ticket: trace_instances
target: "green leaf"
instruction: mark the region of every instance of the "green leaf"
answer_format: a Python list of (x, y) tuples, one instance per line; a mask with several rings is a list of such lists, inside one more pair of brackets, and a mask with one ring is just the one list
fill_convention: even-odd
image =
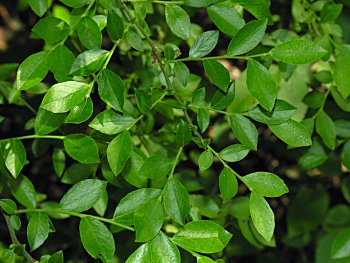
[(41, 106), (43, 108), (54, 113), (61, 113), (66, 112), (83, 102), (84, 98), (88, 92), (90, 87), (89, 85), (84, 83), (73, 81), (66, 81), (68, 82), (59, 83), (52, 86), (45, 95), (42, 101)]
[(258, 21), (254, 20), (250, 22), (245, 25), (238, 31), (236, 35), (231, 41), (228, 48), (227, 53), (228, 55), (233, 56), (242, 54), (246, 53), (250, 51), (258, 45), (261, 41), (265, 33), (267, 25), (267, 19), (263, 19)]
[(150, 245), (150, 243), (146, 243), (144, 244), (143, 244), (135, 251), (130, 255), (125, 263), (152, 263), (152, 255)]
[(84, 99), (83, 102), (71, 109), (71, 110), (65, 120), (65, 123), (72, 123), (79, 124), (88, 120), (92, 114), (93, 112), (93, 103), (91, 98), (90, 97)]
[(52, 157), (53, 166), (55, 171), (59, 178), (60, 177), (61, 177), (65, 168), (65, 160), (66, 160), (64, 152), (62, 149), (59, 149), (55, 148), (53, 152)]
[(132, 139), (129, 132), (128, 131), (124, 131), (115, 137), (109, 144), (107, 150), (107, 156), (111, 169), (115, 175), (116, 176), (118, 176), (123, 169), (126, 163), (131, 156), (133, 151), (133, 146)]
[(199, 256), (198, 258), (197, 256), (197, 263), (214, 263), (217, 262), (208, 257), (203, 256)]
[(17, 178), (25, 164), (27, 163), (26, 156), (26, 152), (24, 147), (21, 141), (17, 139), (13, 139), (2, 144), (2, 155), (6, 167), (14, 178)]
[(215, 30), (211, 30), (213, 31), (208, 31), (203, 33), (198, 36), (189, 51), (189, 57), (198, 58), (203, 57), (210, 53), (215, 47), (217, 44), (219, 37), (219, 31)]
[(48, 0), (27, 0), (31, 8), (34, 12), (36, 14), (40, 17), (44, 15), (46, 12), (48, 10), (50, 1)]
[(336, 61), (334, 67), (334, 78), (337, 89), (342, 96), (343, 98), (347, 98), (350, 94), (350, 45), (343, 45), (337, 48), (337, 50)]
[(52, 44), (56, 43), (66, 38), (69, 34), (70, 30), (69, 29), (69, 25), (61, 19), (51, 16), (47, 17), (39, 20), (35, 25), (32, 30), (36, 35), (47, 42), (47, 43)]
[(65, 137), (63, 141), (64, 143), (64, 147), (69, 156), (70, 156), (77, 161), (83, 163), (87, 164), (94, 163), (99, 163), (100, 161), (97, 144), (96, 143), (92, 138), (83, 134), (72, 134), (65, 136)]
[(61, 179), (61, 182), (65, 184), (75, 184), (92, 176), (93, 174), (97, 169), (97, 165), (95, 164), (89, 164), (75, 163), (66, 169)]
[(181, 259), (179, 250), (178, 249), (169, 239), (163, 232), (159, 232), (159, 234), (153, 239), (149, 242), (152, 258), (152, 262), (155, 263), (163, 263), (167, 262), (176, 263), (181, 263)]
[(289, 191), (283, 180), (281, 179), (276, 175), (272, 173), (266, 172), (256, 172), (247, 175), (243, 177), (242, 178), (243, 183), (252, 191), (254, 191), (260, 195), (267, 197), (278, 197), (288, 192)]
[(181, 120), (179, 125), (178, 128), (176, 135), (176, 141), (178, 145), (182, 147), (187, 145), (188, 144), (189, 144), (192, 139), (192, 133), (189, 128), (187, 124), (182, 120)]
[(54, 113), (50, 111), (45, 110), (44, 108), (40, 107), (36, 116), (34, 124), (34, 129), (36, 134), (39, 135), (45, 135), (50, 133), (58, 129), (64, 121), (67, 114), (63, 113)]
[(121, 18), (115, 10), (110, 10), (108, 11), (107, 24), (107, 31), (109, 36), (113, 41), (117, 41), (123, 38), (124, 32), (124, 24)]
[(328, 156), (323, 147), (318, 141), (319, 140), (313, 140), (312, 145), (307, 151), (306, 153), (305, 153), (299, 158), (298, 163), (303, 169), (311, 169), (319, 166), (325, 162), (328, 158)]
[(51, 56), (52, 63), (51, 63), (50, 71), (54, 74), (55, 79), (59, 82), (63, 82), (68, 81), (72, 79), (69, 75), (70, 68), (71, 68), (75, 60), (75, 57), (71, 50), (64, 45), (59, 45), (61, 46), (56, 47)]
[(191, 28), (191, 24), (190, 19), (188, 15), (185, 10), (183, 10), (180, 6), (173, 4), (169, 5), (166, 5), (165, 12), (166, 21), (169, 27), (174, 34), (179, 37), (185, 40), (187, 40), (190, 36)]
[(250, 150), (249, 148), (243, 145), (239, 144), (233, 144), (235, 145), (231, 145), (222, 150), (219, 154), (222, 159), (228, 162), (236, 162), (241, 160), (245, 158), (248, 154)]
[(126, 31), (125, 37), (129, 45), (135, 49), (141, 52), (145, 51), (144, 50), (144, 47), (143, 42), (140, 36), (136, 31), (134, 28), (130, 28), (130, 29)]
[(38, 213), (32, 213), (30, 218), (29, 221), (27, 229), (27, 235), (29, 246), (30, 244), (31, 251), (33, 251), (42, 245), (48, 237), (50, 230), (50, 221), (46, 213), (36, 212)]
[(220, 63), (214, 60), (204, 60), (203, 63), (204, 69), (210, 81), (216, 85), (218, 87), (225, 92), (228, 90), (230, 82), (230, 77), (229, 73), (225, 67)]
[(99, 27), (97, 23), (92, 18), (88, 16), (85, 16), (81, 18), (77, 27), (77, 31), (80, 42), (88, 49), (95, 49), (97, 50), (101, 48), (102, 39), (102, 35)]
[(202, 171), (207, 170), (212, 165), (213, 161), (213, 153), (211, 151), (207, 150), (207, 151), (202, 152), (200, 156), (199, 157), (198, 161), (199, 169)]
[(30, 88), (34, 86), (43, 80), (46, 76), (50, 68), (50, 59), (51, 53), (48, 51), (42, 51), (31, 55), (24, 60), (20, 65), (18, 69), (16, 80), (16, 86), (17, 90), (25, 90)]
[(185, 86), (187, 85), (190, 77), (190, 72), (187, 66), (182, 62), (176, 62), (174, 65), (174, 74), (177, 79)]
[(163, 222), (163, 209), (158, 199), (153, 199), (148, 202), (142, 206), (137, 209), (134, 214), (134, 223), (136, 235), (135, 242), (146, 242), (154, 238), (159, 232), (162, 226)]
[(244, 20), (236, 9), (234, 4), (227, 2), (223, 2), (225, 3), (221, 3), (214, 5), (212, 5), (207, 9), (209, 17), (211, 18), (214, 23), (220, 30), (226, 34), (233, 36), (245, 25), (245, 21)]
[(294, 39), (281, 44), (277, 46), (270, 51), (270, 55), (271, 55), (273, 59), (289, 64), (308, 64), (314, 62), (329, 52), (314, 43), (303, 39)]
[(197, 117), (198, 126), (199, 126), (202, 132), (206, 132), (205, 131), (209, 125), (210, 121), (210, 118), (209, 111), (206, 109), (199, 108), (198, 110)]
[(105, 50), (88, 50), (78, 55), (78, 56), (75, 60), (71, 68), (69, 73), (70, 75), (79, 76), (87, 76), (91, 74), (96, 72), (101, 69), (103, 65), (109, 54), (109, 52)]
[(270, 207), (266, 200), (259, 194), (254, 191), (252, 191), (250, 197), (250, 205), (249, 205), (251, 217), (254, 225), (256, 229), (262, 236), (266, 241), (270, 241), (273, 235), (274, 230), (275, 226), (275, 221), (273, 212)]
[(211, 104), (211, 106), (213, 109), (222, 110), (228, 107), (233, 101), (235, 97), (235, 82), (232, 81), (230, 84), (226, 93), (224, 93), (220, 90), (216, 91), (216, 92), (213, 97)]
[(125, 85), (123, 81), (118, 75), (111, 71), (107, 69), (104, 69), (101, 73), (98, 82), (98, 90), (100, 98), (108, 105), (112, 107), (114, 109), (118, 111), (123, 111), (124, 104), (125, 90)]
[(281, 123), (285, 122), (291, 118), (296, 111), (296, 108), (288, 103), (288, 102), (281, 100), (276, 100), (275, 106), (271, 112), (269, 112), (264, 109), (259, 105), (255, 107), (248, 112), (247, 116), (259, 122), (265, 123), (271, 125), (281, 124)]
[(222, 1), (224, 0), (185, 0), (185, 5), (193, 7), (206, 7), (212, 4), (214, 4)]
[(135, 152), (133, 152), (132, 155), (126, 164), (123, 170), (123, 177), (129, 184), (133, 185), (138, 188), (146, 187), (148, 180), (148, 178), (144, 177), (139, 174), (139, 172), (144, 162), (144, 158), (142, 156)]
[(233, 114), (235, 115), (230, 116), (230, 124), (234, 134), (239, 141), (244, 145), (253, 150), (257, 150), (258, 138), (258, 134), (257, 130), (255, 126), (250, 120), (243, 116), (238, 114)]
[(85, 217), (80, 220), (79, 229), (81, 241), (86, 251), (95, 259), (99, 258), (104, 260), (110, 259), (114, 255), (115, 251), (115, 242), (112, 234), (106, 226), (101, 222), (91, 217)]
[(331, 253), (332, 259), (338, 259), (345, 258), (350, 256), (350, 229), (344, 229), (336, 236), (334, 241), (333, 242), (331, 250)]
[(135, 119), (131, 116), (125, 115), (123, 116), (116, 113), (112, 110), (105, 110), (97, 115), (91, 122), (88, 126), (102, 133), (110, 135), (113, 135), (124, 131), (134, 123)]
[(223, 250), (231, 238), (232, 234), (225, 230), (223, 227), (212, 221), (202, 220), (198, 220), (186, 224), (185, 226), (176, 233), (172, 240), (177, 244), (182, 247), (201, 253), (215, 253)]
[(87, 5), (91, 3), (91, 0), (58, 0), (61, 2), (65, 5), (73, 8), (79, 8), (85, 6), (83, 5)]
[(176, 179), (172, 177), (168, 179), (163, 191), (163, 202), (164, 208), (168, 215), (179, 224), (183, 225), (185, 218), (190, 211), (191, 207), (189, 196), (187, 191), (185, 187)]
[(173, 160), (164, 155), (160, 154), (155, 154), (147, 159), (144, 163), (139, 172), (141, 177), (142, 176), (152, 179), (157, 179), (165, 176), (169, 173), (171, 169), (173, 164)]
[(232, 170), (226, 167), (224, 167), (224, 168), (221, 172), (219, 178), (219, 185), (220, 191), (222, 195), (223, 201), (225, 202), (232, 198), (237, 194), (238, 188), (238, 184), (237, 179), (235, 175)]
[(277, 125), (269, 125), (269, 127), (274, 134), (280, 139), (287, 144), (296, 147), (309, 146), (312, 144), (309, 132), (307, 130), (302, 124), (294, 120), (289, 120), (285, 122)]
[(342, 158), (342, 162), (345, 167), (350, 170), (350, 141), (349, 141), (344, 145), (341, 156)]
[(36, 192), (32, 183), (27, 177), (20, 175), (16, 180), (12, 180), (10, 181), (10, 185), (11, 193), (19, 203), (28, 208), (32, 209), (36, 207)]
[(322, 111), (318, 113), (316, 120), (316, 130), (317, 132), (321, 137), (326, 146), (332, 150), (334, 150), (334, 149), (336, 145), (336, 130), (335, 125), (333, 121), (327, 113), (323, 111)]
[(335, 121), (334, 121), (336, 128), (336, 132), (337, 136), (345, 138), (350, 138), (350, 121), (346, 120), (337, 120)]
[(331, 89), (331, 93), (333, 98), (338, 107), (344, 111), (349, 112), (350, 112), (350, 99), (349, 95), (345, 100), (344, 98), (340, 93), (336, 87), (334, 87)]
[(60, 207), (64, 210), (80, 213), (85, 211), (91, 208), (101, 197), (107, 186), (107, 182), (96, 179), (85, 179), (87, 180), (80, 181), (67, 191), (67, 192), (62, 198), (60, 202)]
[(276, 85), (269, 72), (266, 68), (254, 59), (250, 59), (248, 62), (247, 75), (247, 86), (249, 91), (251, 95), (257, 99), (263, 108), (271, 112), (274, 106), (277, 95), (277, 89)]
[(148, 202), (153, 199), (158, 199), (162, 191), (158, 189), (144, 188), (133, 191), (129, 193), (123, 198), (121, 200), (117, 206), (113, 216), (113, 219), (118, 222), (129, 225), (132, 225), (134, 222), (134, 212)]
[(3, 211), (10, 215), (15, 213), (17, 209), (17, 205), (16, 204), (13, 200), (9, 199), (0, 199), (0, 206)]

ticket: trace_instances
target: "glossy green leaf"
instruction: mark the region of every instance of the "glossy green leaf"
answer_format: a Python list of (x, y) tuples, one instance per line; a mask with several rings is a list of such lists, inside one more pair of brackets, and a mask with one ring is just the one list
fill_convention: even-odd
[(26, 157), (26, 152), (24, 147), (21, 141), (17, 139), (13, 139), (2, 144), (2, 156), (5, 163), (5, 165), (8, 170), (14, 178), (17, 178), (22, 169), (27, 162)]
[(246, 53), (250, 51), (258, 45), (261, 41), (265, 33), (267, 25), (267, 19), (263, 19), (258, 21), (254, 20), (250, 22), (245, 25), (238, 31), (236, 35), (231, 41), (227, 50), (227, 54), (231, 56), (239, 55)]
[(67, 136), (66, 135), (63, 141), (64, 143), (64, 147), (69, 156), (70, 156), (74, 159), (79, 162), (88, 164), (93, 163), (99, 163), (100, 161), (97, 144), (96, 143), (92, 138), (83, 134), (71, 134)]
[(247, 86), (249, 91), (251, 95), (257, 99), (262, 107), (267, 110), (271, 112), (274, 107), (275, 102), (277, 95), (277, 90), (276, 85), (269, 72), (266, 68), (254, 59), (250, 59), (248, 62), (247, 75)]
[(38, 111), (37, 115), (35, 119), (34, 126), (35, 133), (39, 135), (45, 135), (50, 133), (58, 129), (64, 121), (67, 114), (63, 113), (54, 113), (50, 111), (45, 110), (44, 108), (40, 107)]
[(97, 49), (98, 50), (89, 50), (82, 53), (78, 55), (78, 56), (75, 60), (71, 68), (69, 73), (70, 75), (79, 76), (86, 76), (96, 72), (97, 71), (101, 69), (103, 65), (109, 54), (109, 52), (105, 50), (101, 50)]
[(273, 212), (266, 200), (259, 194), (254, 191), (253, 190), (250, 196), (250, 212), (253, 223), (256, 229), (262, 236), (266, 241), (270, 241), (273, 235), (275, 227), (275, 220)]
[[(60, 19), (55, 17), (49, 16), (38, 21), (35, 25), (32, 30), (36, 35), (47, 42), (47, 43), (52, 44), (56, 43), (66, 38), (69, 34), (69, 26), (67, 23)], [(50, 30), (46, 29), (50, 28)]]
[(36, 14), (41, 17), (42, 16), (45, 14), (49, 7), (50, 0), (27, 0), (31, 8), (35, 13)]
[(142, 39), (135, 29), (133, 28), (129, 29), (131, 30), (126, 31), (125, 36), (126, 39), (129, 45), (135, 49), (141, 52), (145, 51), (144, 50), (144, 47)]
[(213, 253), (218, 252), (224, 249), (231, 238), (232, 234), (225, 230), (223, 227), (212, 221), (206, 220), (198, 220), (186, 224), (185, 226), (176, 233), (172, 240), (177, 244), (182, 247), (201, 253)]
[(189, 38), (190, 37), (191, 27), (190, 19), (188, 15), (185, 10), (183, 10), (180, 6), (173, 4), (169, 5), (166, 5), (165, 12), (166, 21), (172, 32), (177, 36), (185, 40)]
[(224, 167), (224, 168), (221, 172), (219, 178), (219, 186), (222, 197), (224, 202), (225, 202), (232, 198), (237, 194), (238, 188), (238, 184), (236, 176), (230, 168)]
[(333, 242), (331, 250), (331, 254), (333, 259), (338, 259), (345, 258), (350, 256), (350, 231), (349, 229), (345, 229), (338, 234)]
[(337, 48), (337, 50), (336, 61), (334, 67), (334, 78), (337, 89), (342, 96), (343, 98), (347, 98), (350, 94), (350, 45), (343, 45)]
[(91, 17), (87, 16), (81, 18), (77, 27), (77, 31), (80, 42), (88, 49), (95, 49), (97, 50), (101, 48), (102, 39), (102, 35), (99, 27), (95, 21)]
[(152, 262), (155, 263), (161, 263), (165, 262), (180, 263), (181, 259), (179, 250), (176, 245), (171, 242), (167, 236), (163, 232), (159, 232), (159, 234), (149, 243), (150, 245), (152, 258)]
[(329, 115), (326, 112), (322, 111), (317, 115), (316, 122), (316, 130), (317, 132), (321, 137), (326, 146), (332, 150), (335, 148), (336, 144), (336, 130), (335, 125), (333, 121)]
[(242, 178), (243, 183), (252, 191), (254, 191), (260, 195), (267, 197), (278, 197), (288, 192), (289, 191), (283, 180), (281, 179), (276, 175), (272, 173), (266, 172), (256, 172), (247, 175), (243, 177)]
[(189, 57), (198, 58), (203, 57), (210, 53), (215, 47), (218, 41), (219, 37), (219, 31), (215, 30), (211, 30), (213, 31), (207, 31), (198, 36), (198, 37), (193, 44), (189, 51)]
[(93, 103), (90, 97), (84, 99), (83, 102), (76, 106), (71, 109), (65, 120), (65, 123), (70, 123), (79, 124), (88, 120), (91, 116), (93, 112)]
[(64, 173), (61, 179), (61, 182), (67, 184), (75, 184), (83, 180), (87, 179), (93, 175), (97, 168), (97, 164), (91, 164), (75, 163), (67, 168)]
[(225, 67), (220, 63), (214, 60), (204, 60), (203, 63), (204, 69), (210, 81), (218, 87), (225, 92), (228, 90), (230, 81), (230, 77), (229, 73)]
[(59, 82), (62, 82), (72, 80), (71, 76), (69, 76), (69, 72), (75, 60), (75, 57), (71, 50), (64, 45), (59, 45), (61, 46), (56, 47), (51, 56), (52, 63), (51, 64), (50, 70), (54, 75), (55, 79)]
[(285, 122), (277, 125), (269, 125), (269, 127), (274, 134), (280, 139), (287, 144), (296, 147), (308, 146), (312, 144), (311, 140), (310, 135), (306, 128), (300, 123), (296, 121), (292, 120), (289, 120)]
[(219, 154), (222, 159), (228, 162), (236, 162), (241, 160), (245, 158), (248, 154), (250, 150), (248, 147), (240, 144), (233, 144), (235, 145), (231, 145), (223, 149)]
[(152, 263), (152, 256), (150, 248), (150, 243), (147, 243), (143, 244), (135, 251), (129, 256), (126, 262), (127, 263)]
[(198, 161), (199, 169), (202, 171), (209, 169), (213, 162), (213, 153), (211, 151), (207, 150), (207, 151), (202, 152), (199, 157)]
[(124, 167), (126, 163), (131, 156), (133, 151), (133, 146), (132, 139), (129, 132), (128, 131), (124, 131), (115, 137), (109, 144), (107, 150), (107, 156), (111, 169), (115, 175), (116, 176), (118, 176)]
[(222, 110), (228, 107), (233, 101), (235, 97), (235, 82), (232, 81), (229, 86), (227, 92), (225, 92), (225, 93), (220, 90), (216, 91), (216, 92), (213, 97), (211, 104), (211, 107), (218, 110)]
[(164, 155), (158, 154), (152, 156), (145, 160), (145, 161), (139, 172), (141, 176), (143, 176), (152, 179), (157, 179), (165, 176), (169, 173), (171, 169), (173, 164), (173, 160)]
[(328, 52), (318, 45), (306, 40), (302, 39), (294, 39), (281, 44), (277, 46), (270, 51), (270, 55), (271, 55), (273, 59), (286, 63), (291, 64), (308, 64), (314, 62), (322, 57), (328, 53)]
[(178, 145), (182, 147), (187, 145), (188, 144), (189, 144), (192, 139), (192, 133), (189, 128), (187, 124), (182, 120), (181, 120), (179, 125), (178, 128), (176, 135), (176, 141)]
[(27, 229), (27, 235), (29, 246), (30, 244), (31, 251), (33, 251), (42, 245), (48, 237), (50, 230), (50, 222), (49, 218), (46, 213), (38, 212), (32, 214), (29, 220), (28, 226)]
[(188, 193), (186, 189), (177, 179), (173, 178), (169, 178), (164, 188), (163, 193), (163, 202), (164, 208), (168, 215), (178, 223), (182, 225), (184, 222), (185, 218), (190, 211), (191, 207)]
[(107, 185), (107, 182), (96, 179), (87, 179), (82, 181), (81, 181), (76, 184), (66, 192), (66, 193), (62, 198), (60, 202), (60, 207), (64, 210), (81, 213), (91, 208), (101, 197)]
[(317, 141), (319, 140), (313, 140), (312, 145), (307, 151), (306, 153), (305, 153), (299, 158), (298, 163), (303, 169), (311, 169), (319, 166), (324, 163), (328, 159), (328, 155), (325, 150), (323, 146)]
[(91, 88), (87, 84), (79, 82), (73, 81), (66, 81), (68, 82), (59, 83), (52, 86), (45, 95), (41, 103), (41, 107), (48, 111), (55, 113), (61, 113), (66, 112), (83, 102), (84, 98), (88, 92), (89, 88)]
[(19, 203), (23, 205), (24, 207), (32, 209), (36, 207), (36, 198), (37, 198), (35, 189), (34, 188), (33, 183), (25, 176), (21, 175), (15, 180), (10, 181), (10, 185), (11, 193)]
[(95, 259), (100, 258), (105, 262), (105, 260), (110, 259), (114, 255), (115, 251), (115, 244), (114, 239), (112, 234), (106, 226), (101, 222), (93, 218), (89, 217), (85, 217), (80, 220), (79, 229), (81, 241), (86, 251)]
[(50, 59), (51, 53), (48, 51), (41, 51), (31, 55), (24, 60), (20, 65), (18, 69), (16, 80), (16, 86), (17, 90), (25, 90), (30, 88), (34, 86), (43, 80), (46, 76), (50, 68)]
[(10, 215), (15, 213), (17, 209), (17, 205), (16, 204), (13, 200), (9, 199), (0, 199), (0, 206), (3, 211)]
[(97, 115), (91, 122), (88, 126), (102, 133), (110, 135), (113, 135), (124, 131), (134, 123), (135, 119), (132, 117), (128, 115), (121, 115), (111, 110), (105, 110)]
[(122, 20), (115, 10), (110, 10), (108, 11), (107, 24), (107, 31), (110, 38), (115, 41), (119, 41), (118, 40), (123, 38), (124, 32), (124, 24)]
[(87, 5), (92, 1), (90, 0), (59, 0), (59, 1), (68, 6), (74, 8), (79, 8), (85, 6), (83, 5)]
[(209, 111), (206, 109), (199, 108), (198, 111), (197, 115), (197, 119), (198, 125), (202, 132), (205, 132), (208, 127), (210, 122), (210, 118)]
[(154, 238), (159, 232), (162, 226), (163, 222), (163, 209), (158, 199), (153, 199), (148, 202), (136, 210), (134, 214), (134, 222), (136, 235), (135, 242), (145, 242), (150, 240)]
[(126, 164), (123, 170), (123, 178), (130, 184), (138, 188), (146, 187), (149, 178), (141, 176), (139, 172), (144, 162), (144, 158), (139, 154), (134, 151), (132, 155)]
[(238, 114), (237, 114), (230, 116), (230, 124), (234, 134), (237, 139), (244, 145), (253, 150), (257, 150), (258, 138), (258, 134), (257, 130), (255, 126), (250, 120), (243, 116)]

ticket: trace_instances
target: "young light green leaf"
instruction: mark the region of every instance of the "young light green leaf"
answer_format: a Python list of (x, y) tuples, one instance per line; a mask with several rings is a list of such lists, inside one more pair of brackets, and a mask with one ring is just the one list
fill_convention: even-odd
[(128, 131), (124, 131), (118, 135), (112, 140), (108, 146), (107, 151), (107, 155), (108, 161), (112, 170), (116, 177), (117, 176), (118, 176), (124, 167), (126, 163), (131, 156), (133, 151), (133, 146), (132, 139), (129, 132)]
[(100, 161), (97, 144), (96, 143), (92, 138), (83, 134), (72, 134), (65, 136), (65, 137), (63, 141), (64, 143), (64, 147), (69, 156), (70, 156), (77, 161), (83, 163), (88, 164), (95, 163), (99, 163)]
[(115, 10), (110, 10), (108, 11), (107, 24), (107, 31), (109, 36), (112, 40), (117, 41), (123, 38), (124, 32), (124, 24), (121, 18)]
[(267, 19), (258, 20), (258, 21), (254, 20), (250, 22), (245, 25), (238, 31), (236, 35), (231, 41), (228, 48), (227, 53), (228, 55), (233, 56), (242, 54), (246, 53), (250, 51), (258, 45), (261, 41), (265, 33), (267, 25)]
[(271, 55), (273, 59), (289, 64), (308, 64), (314, 62), (329, 52), (314, 43), (303, 39), (294, 39), (281, 44), (277, 46), (270, 51), (270, 55)]
[(30, 88), (34, 86), (43, 80), (47, 74), (50, 68), (50, 59), (51, 53), (48, 51), (42, 51), (31, 55), (24, 60), (20, 65), (18, 69), (16, 80), (16, 86), (17, 90), (25, 90)]
[(30, 244), (31, 251), (33, 251), (42, 245), (48, 237), (50, 230), (50, 220), (46, 213), (38, 212), (32, 214), (29, 220), (28, 226), (27, 229), (27, 235), (29, 246)]
[(54, 113), (50, 111), (45, 110), (44, 108), (40, 107), (38, 111), (37, 115), (35, 119), (34, 126), (35, 133), (39, 135), (45, 135), (50, 133), (58, 129), (64, 121), (67, 114), (63, 113)]
[(115, 242), (112, 234), (106, 226), (101, 222), (91, 217), (85, 217), (80, 220), (79, 229), (81, 241), (86, 251), (95, 259), (100, 258), (105, 262), (113, 256), (115, 252)]
[(288, 192), (289, 191), (283, 180), (281, 179), (276, 175), (272, 173), (266, 172), (256, 172), (247, 175), (243, 177), (242, 178), (243, 183), (252, 191), (254, 191), (260, 195), (267, 197), (278, 197)]
[(258, 134), (257, 130), (255, 126), (250, 120), (243, 116), (238, 114), (233, 114), (235, 115), (230, 116), (230, 124), (234, 134), (239, 141), (244, 145), (253, 150), (257, 150), (258, 138)]
[(27, 0), (31, 8), (34, 12), (36, 14), (40, 17), (44, 15), (46, 12), (48, 10), (50, 1), (48, 0)]
[(329, 149), (334, 150), (334, 149), (336, 145), (336, 130), (335, 125), (333, 121), (329, 115), (326, 112), (322, 111), (317, 115), (316, 122), (316, 129), (317, 133), (321, 136), (322, 139), (325, 144)]
[(233, 36), (245, 25), (245, 22), (235, 7), (234, 3), (225, 2), (209, 6), (207, 10), (209, 16), (217, 27), (223, 32), (226, 34)]
[(75, 57), (71, 50), (64, 45), (58, 45), (60, 46), (56, 47), (51, 56), (52, 63), (51, 64), (50, 70), (54, 75), (55, 79), (59, 82), (63, 82), (67, 81), (72, 80), (72, 78), (69, 74), (70, 69), (75, 61)]
[(212, 221), (204, 220), (198, 220), (186, 224), (185, 226), (176, 233), (172, 240), (177, 244), (182, 247), (201, 253), (215, 253), (220, 251), (224, 249), (231, 238), (232, 234), (225, 230), (223, 227)]
[(64, 210), (80, 213), (85, 211), (91, 208), (101, 197), (107, 186), (107, 182), (96, 179), (88, 179), (81, 181), (76, 184), (71, 188), (68, 191), (62, 198), (60, 202), (60, 207)]
[(229, 73), (225, 67), (220, 63), (214, 60), (204, 60), (203, 63), (204, 69), (210, 81), (214, 83), (215, 85), (225, 92), (228, 90), (230, 82), (230, 77)]
[(109, 52), (105, 50), (88, 50), (78, 55), (78, 56), (75, 60), (71, 68), (69, 73), (70, 75), (79, 76), (86, 76), (96, 72), (97, 71), (101, 69), (105, 61), (109, 54)]
[[(61, 19), (51, 16), (47, 17), (39, 20), (35, 25), (32, 30), (36, 35), (46, 41), (47, 43), (52, 44), (56, 43), (66, 38), (69, 34), (69, 25)], [(49, 28), (50, 30), (47, 29)]]
[(94, 20), (94, 19), (89, 16), (85, 16), (81, 18), (77, 27), (78, 36), (81, 43), (88, 49), (95, 49), (97, 50), (101, 48), (102, 39), (102, 35), (99, 27), (95, 21)]
[(58, 0), (61, 2), (65, 5), (73, 8), (79, 8), (85, 6), (83, 5), (87, 5), (90, 4), (91, 0)]
[(59, 178), (60, 177), (61, 177), (65, 168), (65, 160), (66, 160), (64, 152), (62, 149), (59, 149), (55, 148), (53, 152), (52, 157), (53, 166), (55, 171)]
[(273, 212), (266, 200), (259, 194), (254, 191), (253, 190), (250, 196), (250, 205), (249, 205), (251, 217), (254, 225), (256, 229), (262, 236), (266, 241), (270, 241), (273, 235), (273, 234), (275, 227), (275, 220)]
[(332, 259), (338, 259), (345, 258), (350, 256), (350, 230), (348, 229), (344, 229), (336, 236), (333, 242), (331, 250)]
[(205, 131), (209, 125), (210, 121), (209, 111), (207, 109), (199, 108), (198, 111), (197, 115), (197, 119), (198, 125), (202, 132), (206, 132)]
[(179, 125), (178, 128), (176, 135), (176, 140), (177, 144), (181, 147), (185, 146), (190, 143), (190, 142), (192, 139), (192, 134), (187, 124), (182, 120), (181, 120)]
[(269, 125), (269, 127), (274, 134), (281, 140), (289, 145), (296, 147), (308, 146), (312, 144), (309, 132), (307, 130), (302, 124), (294, 120), (289, 120), (285, 122), (277, 125)]
[(36, 207), (36, 192), (32, 183), (28, 178), (22, 175), (21, 175), (15, 180), (11, 180), (10, 183), (10, 187), (12, 196), (21, 204), (25, 207), (28, 208), (32, 209)]
[(169, 173), (171, 169), (173, 164), (173, 160), (164, 155), (160, 154), (155, 154), (147, 159), (144, 163), (139, 172), (141, 176), (146, 177), (152, 179), (157, 179), (165, 176)]
[(251, 95), (257, 99), (262, 107), (270, 112), (271, 112), (274, 106), (277, 95), (277, 89), (276, 85), (269, 72), (266, 68), (254, 59), (250, 59), (248, 62), (247, 75), (247, 86), (249, 91)]
[(65, 123), (70, 123), (79, 124), (88, 120), (91, 116), (93, 112), (93, 103), (91, 98), (89, 96), (88, 98), (84, 98), (83, 102), (76, 106), (72, 108), (65, 120)]
[(8, 170), (14, 178), (17, 178), (25, 164), (27, 163), (26, 156), (26, 152), (24, 147), (21, 141), (17, 139), (13, 139), (4, 143), (2, 146), (2, 156), (5, 163), (5, 165)]
[(226, 161), (229, 162), (236, 162), (241, 160), (245, 158), (248, 154), (250, 150), (248, 147), (240, 144), (235, 144), (229, 146), (224, 149), (219, 153), (221, 158)]
[(213, 155), (211, 151), (207, 150), (207, 151), (202, 152), (200, 156), (199, 157), (198, 161), (199, 169), (202, 171), (207, 170), (212, 165), (213, 161)]
[(180, 6), (173, 4), (169, 5), (166, 5), (165, 12), (166, 21), (169, 27), (174, 34), (179, 37), (185, 40), (187, 40), (190, 36), (191, 28), (191, 24), (190, 19), (188, 15), (185, 10), (183, 10)]
[(182, 225), (186, 216), (190, 212), (191, 206), (189, 196), (187, 191), (185, 187), (176, 179), (172, 177), (168, 179), (163, 191), (163, 202), (164, 208), (168, 215), (178, 223)]
[(59, 83), (52, 86), (45, 95), (41, 103), (41, 107), (48, 111), (55, 113), (61, 113), (66, 112), (83, 102), (84, 98), (88, 91), (90, 87), (89, 85), (84, 83), (73, 81), (66, 81), (68, 82)]
[(198, 58), (203, 57), (210, 53), (215, 47), (218, 41), (219, 37), (219, 31), (215, 30), (211, 30), (213, 31), (208, 31), (203, 33), (199, 35), (193, 44), (189, 51), (189, 57)]
[(151, 240), (149, 244), (152, 257), (152, 262), (155, 263), (163, 263), (167, 262), (176, 263), (181, 263), (181, 260), (180, 253), (176, 245), (171, 242), (167, 236), (163, 232), (159, 232), (159, 233), (155, 238)]
[(118, 222), (128, 225), (132, 225), (134, 222), (134, 212), (139, 208), (148, 202), (153, 199), (158, 199), (162, 191), (158, 189), (146, 188), (142, 188), (129, 193), (123, 198), (121, 200), (117, 206), (113, 216), (113, 219)]
[(223, 201), (225, 202), (232, 198), (237, 194), (238, 188), (238, 184), (237, 179), (235, 175), (232, 170), (226, 167), (224, 167), (224, 168), (220, 174), (219, 179), (219, 185), (220, 191), (222, 195)]
[(148, 202), (136, 210), (134, 214), (134, 223), (136, 235), (135, 242), (146, 242), (154, 238), (159, 232), (162, 226), (163, 222), (163, 209), (158, 199), (153, 199)]
[(343, 98), (347, 98), (350, 94), (350, 45), (343, 45), (337, 48), (337, 50), (336, 61), (334, 67), (334, 78), (337, 89), (342, 96)]
[(118, 114), (111, 110), (105, 110), (97, 115), (91, 122), (88, 126), (100, 132), (105, 134), (112, 135), (117, 134), (124, 131), (133, 124), (135, 120), (132, 116), (124, 115), (123, 116)]

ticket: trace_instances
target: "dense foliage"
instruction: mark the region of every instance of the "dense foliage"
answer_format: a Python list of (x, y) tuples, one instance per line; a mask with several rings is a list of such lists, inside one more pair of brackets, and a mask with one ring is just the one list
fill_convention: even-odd
[(23, 45), (27, 55), (20, 63), (1, 63), (0, 68), (0, 162), (1, 262), (88, 262), (92, 261), (138, 263), (215, 262), (350, 262), (350, 181), (347, 177), (350, 164), (350, 48), (343, 36), (350, 33), (347, 6), (330, 0), (271, 1), (267, 0), (179, 0), (28, 0), (19, 2), (13, 12), (25, 13), (32, 23), (30, 37), (41, 49), (31, 49)]

